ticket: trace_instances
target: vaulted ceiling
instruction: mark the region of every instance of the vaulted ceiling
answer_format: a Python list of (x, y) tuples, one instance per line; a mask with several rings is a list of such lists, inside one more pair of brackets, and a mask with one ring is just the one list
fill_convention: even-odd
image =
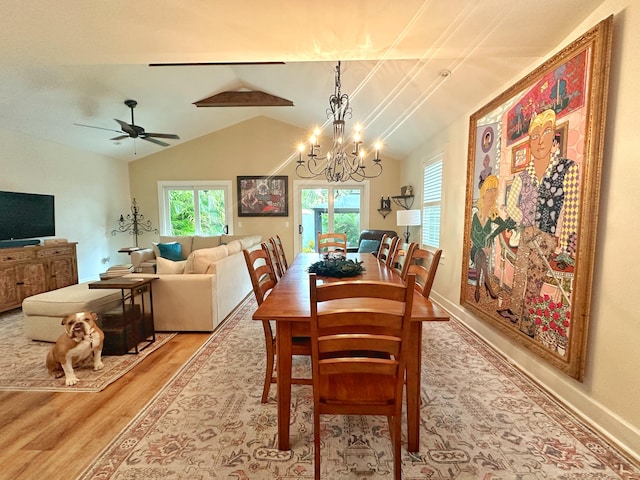
[[(114, 0), (107, 2), (33, 0), (27, 2), (3, 1), (0, 18), (0, 127), (128, 162), (261, 114), (308, 130), (325, 123), (329, 95), (333, 92), (336, 61), (342, 60), (342, 92), (350, 94), (354, 121), (365, 127), (365, 143), (383, 140), (387, 154), (400, 159), (465, 112), (480, 106), (526, 68), (538, 63), (603, 0), (331, 0), (317, 1), (287, 0), (237, 0), (233, 2), (197, 0), (132, 1)], [(194, 103), (222, 93), (256, 91), (290, 100), (294, 106), (242, 106), (197, 108)], [(181, 140), (165, 140), (172, 146), (164, 147), (137, 139), (110, 140), (120, 128), (114, 119), (131, 122), (125, 99), (136, 99), (135, 123), (148, 131), (179, 134)], [(155, 63), (212, 63), (232, 63), (213, 65), (148, 66)], [(285, 62), (244, 66), (239, 62)], [(73, 124), (84, 124), (101, 128), (88, 128)]]

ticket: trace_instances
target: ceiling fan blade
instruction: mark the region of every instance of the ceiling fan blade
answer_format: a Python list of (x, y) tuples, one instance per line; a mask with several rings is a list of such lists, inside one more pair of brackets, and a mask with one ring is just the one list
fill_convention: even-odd
[(153, 133), (149, 133), (145, 132), (144, 137), (168, 138), (169, 139), (180, 139), (179, 135), (173, 134)]
[(125, 133), (119, 130), (112, 129), (100, 127), (89, 125), (84, 124), (74, 123), (74, 125), (79, 126), (91, 128), (104, 130), (119, 133)]
[(115, 141), (131, 137), (127, 134), (126, 134), (124, 135), (123, 135), (111, 138), (110, 140)]
[(142, 138), (142, 139), (158, 145), (166, 147), (171, 145), (168, 145), (170, 144), (154, 139), (155, 138), (150, 138), (145, 136), (146, 137), (139, 137)]

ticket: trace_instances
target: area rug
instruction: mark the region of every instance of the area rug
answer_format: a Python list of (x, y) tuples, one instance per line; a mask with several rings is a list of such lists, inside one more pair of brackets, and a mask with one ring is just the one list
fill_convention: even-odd
[(75, 369), (79, 382), (73, 386), (66, 386), (64, 377), (56, 379), (49, 375), (45, 366), (45, 359), (53, 344), (48, 342), (40, 342), (27, 339), (24, 335), (21, 309), (0, 314), (0, 377), (0, 390), (8, 391), (99, 392), (128, 372), (176, 335), (175, 333), (157, 333), (155, 342), (137, 354), (130, 354), (118, 356), (103, 356), (104, 369), (95, 372), (90, 362)]
[[(251, 318), (256, 302), (250, 301), (243, 305), (221, 330), (208, 341), (79, 478), (84, 479), (234, 479), (238, 480), (271, 479), (284, 480), (313, 478), (312, 396), (310, 386), (294, 385), (292, 393), (291, 451), (277, 450), (277, 414), (274, 386), (268, 404), (260, 404), (265, 359), (262, 326)], [(412, 455), (403, 449), (403, 479), (519, 479), (523, 480), (574, 479), (640, 479), (640, 470), (608, 443), (515, 370), (459, 324), (453, 322), (425, 324), (420, 451)], [(389, 479), (393, 477), (391, 447), (385, 418), (350, 416), (325, 416), (322, 420), (322, 479)], [(298, 375), (309, 367), (304, 358), (293, 365)]]

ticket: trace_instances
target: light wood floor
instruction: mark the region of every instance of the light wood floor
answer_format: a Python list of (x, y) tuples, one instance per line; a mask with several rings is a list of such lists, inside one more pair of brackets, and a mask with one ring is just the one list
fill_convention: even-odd
[(44, 479), (51, 480), (74, 479), (84, 470), (175, 373), (208, 338), (209, 334), (179, 334), (124, 376), (98, 393), (0, 392), (0, 479), (23, 480)]

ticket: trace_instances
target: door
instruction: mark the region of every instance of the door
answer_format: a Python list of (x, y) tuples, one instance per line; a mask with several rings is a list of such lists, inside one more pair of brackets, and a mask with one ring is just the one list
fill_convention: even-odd
[(350, 183), (330, 184), (326, 182), (319, 182), (313, 183), (298, 181), (294, 181), (294, 195), (295, 201), (294, 212), (298, 228), (297, 240), (294, 245), (295, 253), (302, 252), (317, 252), (317, 232), (347, 232), (347, 248), (357, 248), (360, 230), (368, 228), (368, 183)]

